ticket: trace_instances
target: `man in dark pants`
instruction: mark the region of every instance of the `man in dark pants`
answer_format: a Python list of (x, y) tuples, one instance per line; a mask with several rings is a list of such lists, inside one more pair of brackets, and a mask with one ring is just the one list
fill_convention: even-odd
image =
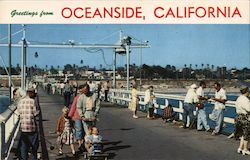
[(70, 101), (72, 89), (69, 83), (69, 82), (68, 80), (64, 86), (63, 90), (64, 98), (64, 105), (67, 107), (69, 107), (70, 103)]
[(184, 104), (183, 109), (184, 109), (183, 114), (183, 126), (180, 126), (185, 129), (186, 127), (187, 129), (187, 116), (189, 116), (190, 121), (190, 125), (192, 122), (194, 117), (193, 112), (195, 110), (195, 106), (194, 104), (198, 102), (198, 98), (196, 92), (197, 86), (196, 84), (192, 84), (190, 87), (190, 88), (187, 93), (184, 100)]
[(32, 88), (27, 90), (27, 96), (19, 101), (17, 108), (17, 113), (20, 117), (21, 129), (21, 156), (23, 160), (27, 160), (28, 158), (28, 152), (31, 147), (31, 158), (32, 160), (36, 160), (37, 158), (38, 141), (38, 137), (36, 121), (35, 116), (39, 115), (38, 114), (37, 107), (34, 99), (32, 99), (32, 98), (34, 94), (32, 94), (36, 91)]

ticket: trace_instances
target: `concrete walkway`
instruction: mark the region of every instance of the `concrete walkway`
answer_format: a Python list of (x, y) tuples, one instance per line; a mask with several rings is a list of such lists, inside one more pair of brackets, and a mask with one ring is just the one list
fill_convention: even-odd
[[(100, 113), (97, 125), (100, 130), (100, 134), (103, 136), (106, 143), (104, 147), (105, 152), (110, 153), (110, 159), (121, 160), (199, 160), (246, 160), (250, 158), (250, 156), (243, 156), (236, 153), (239, 141), (235, 141), (234, 139), (227, 139), (227, 137), (223, 135), (215, 136), (211, 136), (211, 133), (199, 132), (195, 130), (183, 129), (178, 128), (178, 126), (170, 124), (165, 124), (161, 119), (153, 120), (149, 120), (145, 119), (145, 114), (141, 112), (139, 114), (140, 119), (133, 119), (131, 113), (128, 109), (124, 108), (108, 103), (102, 103), (102, 107)], [(56, 137), (55, 130), (57, 118), (60, 116), (63, 105), (63, 98), (57, 95), (48, 95), (40, 89), (39, 93), (40, 103), (43, 119), (43, 123), (45, 138), (53, 144), (56, 142)], [(64, 147), (64, 156), (57, 156), (58, 150), (59, 149), (49, 150), (50, 145), (48, 141), (46, 143), (49, 159), (66, 159), (64, 160), (73, 159), (84, 159), (81, 155), (78, 157), (73, 157), (68, 146)]]

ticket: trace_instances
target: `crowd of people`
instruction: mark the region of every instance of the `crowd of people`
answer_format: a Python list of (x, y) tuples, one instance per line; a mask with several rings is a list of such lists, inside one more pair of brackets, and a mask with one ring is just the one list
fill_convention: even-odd
[[(97, 118), (100, 109), (100, 105), (101, 95), (104, 101), (108, 101), (107, 96), (110, 86), (109, 81), (104, 82), (106, 83), (96, 85), (90, 81), (79, 86), (78, 87), (76, 83), (71, 85), (68, 81), (61, 83), (47, 83), (43, 84), (45, 91), (49, 94), (58, 94), (64, 97), (64, 106), (61, 115), (58, 119), (56, 127), (56, 132), (58, 136), (56, 141), (58, 146), (58, 156), (63, 154), (63, 145), (69, 145), (71, 149), (72, 154), (76, 156), (75, 143), (76, 141), (78, 144), (78, 149), (81, 151), (86, 150), (90, 156), (94, 151), (93, 145), (98, 148), (98, 144), (102, 145), (101, 144), (102, 139), (96, 126)], [(21, 159), (28, 159), (28, 152), (31, 152), (31, 156), (30, 158), (34, 160), (37, 159), (38, 141), (38, 127), (36, 123), (36, 118), (39, 114), (39, 110), (37, 101), (36, 97), (38, 85), (36, 82), (30, 82), (27, 89), (26, 93), (20, 89), (16, 89), (13, 91), (14, 99), (17, 100), (17, 109), (15, 113), (20, 117), (20, 126), (21, 132), (20, 141)], [(74, 98), (72, 105), (71, 103), (71, 99), (72, 95)]]
[[(184, 100), (182, 119), (182, 124), (179, 128), (197, 128), (197, 131), (202, 131), (211, 132), (213, 136), (220, 134), (223, 128), (224, 124), (223, 119), (224, 121), (225, 104), (227, 100), (226, 91), (222, 88), (221, 83), (215, 82), (213, 87), (215, 91), (214, 97), (210, 97), (211, 87), (209, 91), (205, 96), (204, 90), (206, 87), (206, 83), (202, 80), (199, 85), (192, 84), (188, 90)], [(249, 95), (249, 89), (250, 88), (246, 87), (240, 90), (242, 95), (236, 100), (236, 111), (237, 115), (235, 118), (235, 137), (240, 139), (240, 145), (236, 152), (241, 153), (244, 155), (250, 155), (250, 152), (247, 147), (250, 135), (250, 102), (248, 97)], [(153, 86), (149, 86), (145, 92), (144, 102), (147, 113), (147, 119), (154, 119), (154, 106), (156, 102), (156, 98), (153, 91)], [(137, 113), (138, 108), (139, 110), (139, 97), (136, 84), (133, 84), (131, 94), (131, 100), (128, 107), (133, 113), (132, 117), (136, 119), (138, 118)], [(166, 121), (170, 118), (172, 122), (176, 120), (176, 115), (173, 111), (171, 104), (164, 109), (163, 117)], [(207, 102), (214, 102), (214, 107), (211, 114), (208, 114), (205, 109)], [(214, 122), (215, 126), (212, 131), (211, 127), (208, 122), (208, 118), (209, 119)], [(187, 125), (187, 121), (189, 116), (189, 125)], [(194, 115), (194, 111), (196, 111), (196, 115)]]
[(74, 143), (77, 142), (79, 151), (83, 151), (84, 150), (88, 151), (88, 154), (91, 155), (93, 154), (93, 143), (97, 143), (97, 141), (100, 143), (102, 139), (98, 135), (98, 129), (96, 126), (97, 118), (100, 108), (100, 99), (98, 91), (99, 90), (91, 89), (89, 84), (85, 83), (85, 84), (79, 86), (76, 95), (70, 108), (66, 106), (62, 109), (62, 114), (59, 118), (57, 124), (56, 131), (58, 136), (57, 140), (59, 147), (59, 155), (63, 154), (62, 146), (65, 144), (70, 146), (73, 155), (77, 154), (76, 153)]
[[(72, 88), (68, 80), (60, 90), (64, 98), (65, 106), (62, 110), (62, 113), (57, 122), (56, 131), (58, 136), (57, 140), (58, 148), (58, 154), (63, 155), (63, 145), (69, 145), (74, 156), (76, 153), (74, 144), (77, 142), (79, 151), (86, 150), (89, 155), (93, 154), (93, 147), (101, 143), (102, 139), (96, 126), (97, 118), (100, 108), (100, 97), (101, 87), (91, 87), (92, 82), (86, 83), (77, 87), (73, 102), (70, 107), (70, 98), (67, 97), (68, 93), (71, 97), (73, 93)], [(218, 135), (221, 131), (223, 127), (225, 104), (227, 100), (226, 91), (222, 88), (220, 83), (215, 82), (213, 86), (215, 90), (214, 97), (208, 97), (211, 90), (205, 95), (204, 90), (206, 87), (206, 83), (201, 80), (199, 87), (195, 84), (192, 84), (188, 90), (184, 100), (183, 113), (183, 119), (181, 128), (185, 129), (189, 127), (187, 123), (187, 117), (189, 117), (189, 122), (192, 123), (196, 118), (197, 120), (196, 127), (198, 131), (203, 131), (212, 132), (212, 135)], [(29, 149), (31, 148), (31, 159), (37, 159), (38, 137), (37, 130), (36, 117), (39, 113), (35, 98), (37, 90), (37, 84), (31, 86), (27, 91), (27, 94), (18, 102), (16, 114), (20, 115), (21, 129), (21, 155), (22, 159), (27, 159)], [(250, 129), (250, 113), (249, 88), (245, 87), (240, 90), (241, 94), (236, 101), (236, 111), (237, 115), (235, 118), (235, 137), (241, 140), (237, 152), (246, 155), (250, 155), (250, 151), (248, 149), (248, 145)], [(154, 119), (154, 106), (156, 103), (156, 96), (154, 95), (153, 86), (149, 86), (145, 93), (144, 101), (148, 119)], [(129, 106), (132, 112), (132, 117), (136, 119), (138, 118), (137, 112), (139, 105), (139, 97), (136, 84), (133, 84)], [(207, 114), (205, 109), (206, 103), (211, 101), (214, 102), (214, 108), (211, 114)], [(212, 130), (208, 123), (208, 118), (215, 122), (214, 130)], [(195, 109), (197, 111), (195, 117), (194, 113)], [(106, 95), (103, 100), (107, 101)], [(175, 114), (172, 114), (173, 121)], [(104, 87), (104, 94), (106, 91)]]

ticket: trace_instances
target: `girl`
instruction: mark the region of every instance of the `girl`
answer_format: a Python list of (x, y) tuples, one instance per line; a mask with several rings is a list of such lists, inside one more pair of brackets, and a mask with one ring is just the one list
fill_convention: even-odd
[(90, 144), (90, 146), (89, 151), (90, 155), (94, 155), (95, 154), (95, 150), (96, 151), (102, 152), (103, 148), (102, 141), (102, 137), (99, 133), (99, 131), (97, 127), (93, 127), (92, 130), (92, 136), (91, 134), (88, 138), (88, 144)]
[(85, 134), (84, 140), (85, 142), (85, 147), (87, 152), (90, 153), (90, 143), (88, 142), (89, 140), (90, 135), (92, 135), (92, 128), (90, 125), (88, 128), (88, 134)]
[(71, 120), (68, 116), (69, 110), (67, 107), (64, 107), (62, 110), (62, 114), (58, 120), (57, 125), (56, 131), (57, 131), (58, 136), (57, 140), (59, 147), (59, 155), (62, 155), (63, 153), (62, 149), (64, 144), (69, 145), (71, 145), (70, 146), (73, 156), (75, 156), (74, 142), (73, 125)]

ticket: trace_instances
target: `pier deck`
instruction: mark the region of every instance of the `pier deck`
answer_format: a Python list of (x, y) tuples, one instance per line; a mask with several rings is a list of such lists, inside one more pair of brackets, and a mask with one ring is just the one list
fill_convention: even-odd
[[(211, 136), (211, 133), (203, 132), (199, 132), (195, 130), (181, 129), (176, 125), (166, 124), (160, 119), (152, 120), (147, 120), (145, 117), (145, 113), (139, 112), (139, 119), (133, 119), (130, 111), (129, 110), (110, 103), (102, 103), (99, 118), (97, 125), (100, 130), (100, 132), (107, 144), (103, 146), (105, 151), (110, 154), (110, 159), (123, 160), (188, 160), (240, 160), (249, 159), (249, 156), (244, 156), (236, 153), (239, 141), (235, 141), (234, 139), (227, 139), (226, 135)], [(57, 119), (61, 113), (61, 110), (63, 106), (63, 97), (56, 95), (48, 95), (42, 90), (39, 91), (40, 106), (42, 110), (44, 134), (45, 138), (54, 144), (56, 144), (56, 139), (55, 128)], [(64, 146), (64, 155), (60, 156), (57, 155), (58, 151), (57, 146), (52, 152), (49, 148), (50, 144), (46, 141), (47, 154), (49, 159), (56, 159), (60, 160), (65, 159), (83, 159), (82, 154), (77, 157), (73, 157), (68, 146)]]

